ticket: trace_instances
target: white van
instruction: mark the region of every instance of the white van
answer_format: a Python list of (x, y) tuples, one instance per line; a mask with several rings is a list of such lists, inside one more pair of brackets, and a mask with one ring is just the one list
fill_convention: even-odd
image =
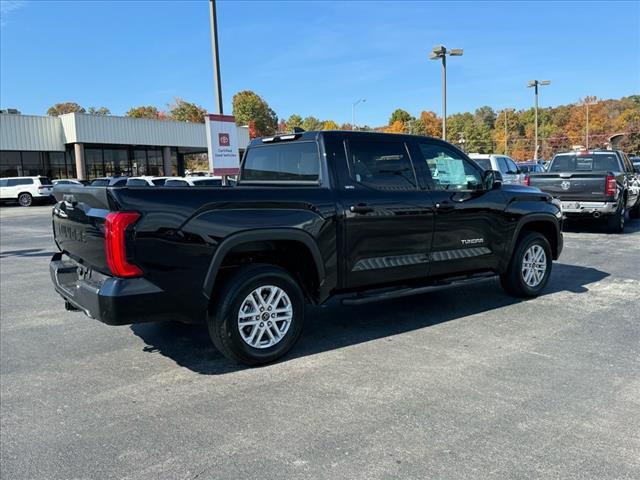
[(22, 206), (26, 207), (30, 206), (36, 201), (52, 200), (53, 184), (49, 178), (40, 176), (32, 177), (6, 177), (0, 179), (0, 201), (17, 201)]

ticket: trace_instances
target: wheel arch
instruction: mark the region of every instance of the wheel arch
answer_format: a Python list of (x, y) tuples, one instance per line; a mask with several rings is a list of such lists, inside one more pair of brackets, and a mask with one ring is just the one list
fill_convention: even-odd
[(554, 215), (545, 213), (525, 215), (519, 222), (510, 241), (508, 259), (510, 260), (519, 239), (524, 233), (532, 231), (541, 233), (548, 240), (552, 250), (552, 256), (554, 260), (557, 260), (560, 254), (562, 246), (561, 235), (561, 228), (560, 223)]
[[(319, 248), (312, 236), (307, 232), (292, 228), (279, 228), (275, 229), (262, 229), (239, 232), (232, 235), (223, 240), (216, 249), (207, 271), (203, 286), (203, 294), (208, 300), (212, 297), (220, 271), (226, 259), (235, 252), (240, 252), (244, 249), (254, 252), (260, 252), (273, 251), (274, 246), (293, 246), (292, 255), (301, 254), (303, 258), (295, 258), (302, 266), (313, 267), (313, 271), (308, 273), (304, 277), (299, 279), (306, 294), (313, 300), (319, 300), (314, 295), (322, 284), (325, 277), (325, 268)], [(280, 262), (275, 264), (283, 266)], [(293, 261), (294, 257), (288, 260)]]

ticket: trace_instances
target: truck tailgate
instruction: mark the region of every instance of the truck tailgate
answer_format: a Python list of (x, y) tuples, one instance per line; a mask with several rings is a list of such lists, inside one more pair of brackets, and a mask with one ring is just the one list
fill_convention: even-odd
[(80, 263), (104, 273), (109, 273), (106, 257), (104, 233), (104, 224), (106, 216), (115, 205), (106, 188), (102, 187), (69, 186), (65, 185), (54, 188), (54, 195), (58, 201), (53, 210), (53, 232), (55, 241), (62, 251)]
[(564, 173), (546, 173), (532, 174), (530, 177), (530, 186), (539, 188), (541, 190), (563, 200), (604, 201), (610, 198), (605, 195), (606, 172), (587, 172), (583, 173), (569, 172)]

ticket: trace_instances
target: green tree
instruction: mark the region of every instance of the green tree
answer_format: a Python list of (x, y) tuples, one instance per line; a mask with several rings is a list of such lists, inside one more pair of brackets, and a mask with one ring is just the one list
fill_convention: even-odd
[(253, 121), (257, 136), (272, 135), (276, 132), (278, 121), (276, 114), (262, 98), (254, 92), (246, 90), (237, 93), (233, 96), (232, 103), (233, 114), (238, 125), (247, 125)]
[(302, 117), (301, 116), (296, 114), (293, 114), (289, 116), (289, 117), (285, 122), (286, 130), (290, 132), (291, 130), (292, 132), (295, 127), (302, 127), (303, 121)]
[(86, 113), (86, 111), (83, 107), (78, 104), (74, 102), (66, 102), (62, 103), (58, 103), (50, 107), (47, 111), (47, 115), (52, 116), (56, 116), (65, 114), (70, 113)]
[(312, 116), (309, 116), (303, 119), (302, 128), (307, 131), (311, 131), (318, 130), (322, 129), (322, 122), (316, 118)]
[(126, 114), (127, 116), (135, 118), (156, 119), (161, 118), (161, 113), (156, 106), (140, 106), (138, 107), (134, 107), (128, 110)]
[(174, 103), (169, 106), (169, 117), (173, 120), (194, 123), (204, 123), (207, 112), (204, 108), (194, 103), (191, 103), (177, 97), (174, 102)]
[(103, 116), (109, 115), (111, 114), (110, 110), (106, 107), (94, 108), (96, 107), (89, 107), (87, 111), (88, 114)]
[(496, 118), (496, 114), (492, 108), (488, 106), (484, 106), (475, 110), (474, 115), (476, 122), (484, 125), (488, 128), (493, 130)]
[(388, 124), (390, 126), (399, 121), (404, 125), (405, 124), (414, 118), (406, 111), (402, 109), (396, 109), (391, 115)]

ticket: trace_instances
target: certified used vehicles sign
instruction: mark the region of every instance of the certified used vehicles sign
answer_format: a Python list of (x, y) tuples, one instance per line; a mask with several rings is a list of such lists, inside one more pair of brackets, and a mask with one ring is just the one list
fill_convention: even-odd
[(239, 172), (239, 153), (237, 137), (237, 129), (234, 116), (226, 115), (210, 114), (205, 119), (208, 149), (208, 155), (210, 171), (215, 175), (237, 175)]

